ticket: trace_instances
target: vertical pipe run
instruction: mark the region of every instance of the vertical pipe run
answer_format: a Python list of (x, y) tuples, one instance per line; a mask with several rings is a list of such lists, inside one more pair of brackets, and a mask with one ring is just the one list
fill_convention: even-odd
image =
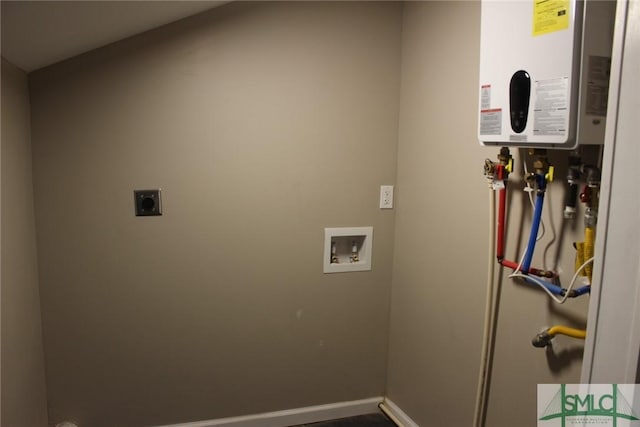
[(565, 219), (574, 219), (576, 210), (578, 195), (578, 185), (574, 183), (569, 183), (567, 193), (566, 192), (565, 205), (563, 215)]
[(506, 205), (507, 177), (508, 171), (505, 171), (505, 167), (502, 163), (496, 166), (495, 175), (496, 179), (503, 183), (499, 190), (497, 229), (496, 246), (496, 256), (499, 262), (504, 258), (504, 237), (506, 210)]
[(494, 256), (496, 241), (495, 237), (496, 229), (495, 191), (490, 183), (489, 189), (490, 193), (489, 207), (490, 211), (489, 248), (487, 272), (486, 294), (484, 324), (480, 366), (478, 380), (473, 423), (473, 427), (483, 427), (484, 425), (488, 388), (488, 379), (490, 371), (490, 365), (491, 359), (490, 355), (493, 341), (493, 332), (496, 319), (495, 312), (494, 294), (495, 270), (495, 261)]
[(506, 209), (506, 181), (505, 184), (505, 188), (501, 188), (499, 191), (498, 214), (498, 218), (497, 227), (496, 256), (499, 262), (504, 259), (504, 236)]
[(539, 229), (542, 214), (542, 210), (544, 201), (544, 191), (539, 189), (536, 199), (534, 212), (532, 225), (528, 243), (526, 250), (525, 256), (523, 260), (522, 265), (520, 270), (524, 272), (528, 272), (530, 268), (532, 260)]
[[(595, 231), (594, 227), (587, 226), (585, 229), (584, 254), (584, 259), (586, 260), (594, 257)], [(589, 283), (591, 283), (592, 277), (593, 266), (590, 264), (584, 268), (585, 276), (589, 278)]]

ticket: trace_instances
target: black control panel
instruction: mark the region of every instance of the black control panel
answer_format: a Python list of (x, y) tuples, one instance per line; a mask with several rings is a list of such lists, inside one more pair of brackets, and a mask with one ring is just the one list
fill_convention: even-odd
[(531, 79), (529, 74), (523, 70), (518, 70), (511, 78), (509, 91), (511, 128), (516, 133), (522, 133), (526, 127), (529, 108), (531, 88)]

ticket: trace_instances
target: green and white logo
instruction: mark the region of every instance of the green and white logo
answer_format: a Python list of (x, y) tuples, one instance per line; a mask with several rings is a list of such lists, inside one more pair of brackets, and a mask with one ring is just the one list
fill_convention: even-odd
[(538, 427), (574, 427), (581, 426), (640, 427), (640, 420), (638, 416), (640, 403), (640, 386), (632, 384), (539, 384), (538, 389)]

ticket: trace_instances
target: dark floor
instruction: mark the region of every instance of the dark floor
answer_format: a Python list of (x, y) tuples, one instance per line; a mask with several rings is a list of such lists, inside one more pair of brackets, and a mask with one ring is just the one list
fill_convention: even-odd
[(300, 426), (294, 426), (297, 427), (397, 427), (394, 423), (387, 418), (384, 414), (380, 413), (381, 414), (371, 414), (322, 422), (310, 424), (304, 424)]

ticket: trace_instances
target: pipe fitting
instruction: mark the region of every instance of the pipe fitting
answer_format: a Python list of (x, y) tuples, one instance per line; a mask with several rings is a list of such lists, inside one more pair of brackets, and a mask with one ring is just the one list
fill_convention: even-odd
[(577, 329), (564, 326), (556, 325), (545, 330), (536, 335), (532, 340), (532, 345), (536, 347), (541, 348), (551, 345), (551, 340), (557, 335), (563, 335), (571, 337), (578, 339), (586, 339), (586, 330)]
[(508, 147), (502, 147), (498, 155), (498, 160), (500, 164), (504, 167), (503, 174), (504, 176), (500, 179), (508, 179), (508, 175), (513, 171), (513, 158)]
[(584, 171), (586, 175), (586, 182), (589, 187), (599, 187), (601, 180), (601, 174), (600, 169), (595, 166), (591, 165), (584, 166)]
[(484, 166), (484, 173), (485, 177), (492, 179), (493, 179), (495, 171), (495, 163), (489, 159), (485, 159)]
[(550, 164), (549, 163), (547, 155), (547, 151), (544, 149), (530, 149), (528, 153), (532, 156), (535, 156), (533, 162), (533, 167), (537, 174), (545, 175), (547, 172)]
[(538, 270), (538, 271), (536, 274), (537, 276), (546, 278), (553, 279), (557, 277), (557, 274), (554, 272), (550, 270)]
[(532, 345), (535, 347), (539, 348), (543, 348), (548, 346), (551, 345), (551, 340), (554, 336), (549, 335), (547, 331), (546, 330), (536, 335), (532, 340)]

